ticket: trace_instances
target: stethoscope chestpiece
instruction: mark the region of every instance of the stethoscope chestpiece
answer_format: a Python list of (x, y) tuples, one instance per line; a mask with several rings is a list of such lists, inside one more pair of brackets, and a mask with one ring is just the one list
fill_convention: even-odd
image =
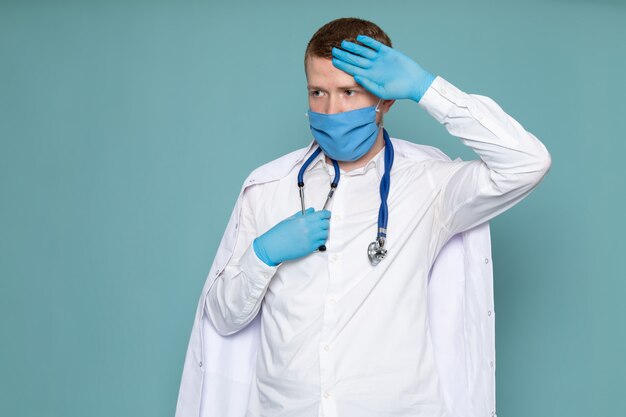
[(377, 239), (368, 246), (368, 255), (370, 262), (375, 267), (380, 261), (386, 257), (387, 253), (387, 249), (385, 249), (385, 238), (380, 235)]

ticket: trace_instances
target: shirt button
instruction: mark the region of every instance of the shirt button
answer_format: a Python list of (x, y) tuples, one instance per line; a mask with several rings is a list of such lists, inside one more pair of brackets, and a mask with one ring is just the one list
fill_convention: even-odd
[(202, 367), (203, 365), (202, 361), (200, 361), (198, 365), (200, 366), (198, 367)]
[(340, 216), (342, 215), (336, 214), (333, 216), (336, 221), (341, 221), (342, 217)]
[(494, 363), (492, 360), (490, 363), (491, 367), (495, 366), (494, 365)]
[(330, 393), (326, 391), (325, 393), (324, 391), (324, 398), (328, 399), (330, 397)]
[(339, 257), (338, 254), (333, 254), (331, 257), (331, 261), (333, 262), (337, 261)]
[(489, 316), (491, 316), (491, 310), (489, 310), (488, 313)]
[(484, 261), (486, 264), (490, 261), (489, 260), (488, 258), (485, 258)]
[(330, 298), (329, 301), (329, 302), (331, 305), (335, 305), (336, 304), (336, 300), (334, 298)]
[(477, 116), (478, 120), (483, 121), (484, 119), (483, 115), (479, 115)]
[(447, 95), (447, 90), (445, 88), (441, 88), (441, 93), (445, 95), (446, 93)]
[(329, 345), (325, 345), (324, 348), (324, 350), (329, 351), (330, 349)]

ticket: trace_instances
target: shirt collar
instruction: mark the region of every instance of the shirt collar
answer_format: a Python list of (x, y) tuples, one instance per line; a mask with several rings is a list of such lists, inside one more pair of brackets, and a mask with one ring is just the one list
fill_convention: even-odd
[[(379, 151), (365, 166), (346, 172), (341, 168), (341, 174), (350, 175), (364, 173), (372, 167), (375, 168), (379, 180), (381, 180), (384, 173), (384, 154), (385, 148), (379, 149)], [(313, 169), (325, 169), (332, 175), (334, 175), (334, 168), (332, 163), (327, 163), (325, 159), (325, 155), (322, 150), (317, 156), (309, 165), (305, 171), (309, 171)], [(314, 153), (318, 146), (314, 140), (310, 144), (302, 161), (305, 161)]]

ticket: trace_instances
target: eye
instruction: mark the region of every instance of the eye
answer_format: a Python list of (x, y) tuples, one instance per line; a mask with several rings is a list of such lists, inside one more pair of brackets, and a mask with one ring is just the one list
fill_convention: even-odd
[(318, 96), (314, 94), (321, 91), (319, 90), (312, 90), (309, 94), (314, 97), (318, 97)]
[[(348, 90), (350, 89), (344, 91), (349, 92), (357, 93), (356, 92), (355, 90)], [(352, 96), (351, 94), (350, 96)]]

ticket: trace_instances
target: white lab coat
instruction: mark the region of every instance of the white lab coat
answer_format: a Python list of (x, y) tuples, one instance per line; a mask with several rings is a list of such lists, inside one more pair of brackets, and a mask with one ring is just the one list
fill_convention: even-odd
[[(440, 390), (451, 417), (495, 417), (495, 321), (489, 223), (485, 223), (452, 237), (441, 250), (430, 272), (428, 288), (429, 324), (440, 381)], [(221, 417), (244, 417), (260, 338), (260, 313), (243, 330), (228, 336), (222, 336), (214, 329), (204, 307), (207, 294), (212, 284), (230, 260), (237, 240), (243, 192), (247, 186), (280, 179), (301, 166), (304, 157), (314, 142), (309, 145), (267, 163), (252, 171), (243, 184), (210, 270), (200, 297), (186, 355), (176, 410), (176, 417), (199, 417), (202, 402), (202, 416)], [(435, 147), (417, 144), (401, 139), (391, 138), (396, 155), (419, 160), (432, 158), (450, 160), (448, 156)]]

